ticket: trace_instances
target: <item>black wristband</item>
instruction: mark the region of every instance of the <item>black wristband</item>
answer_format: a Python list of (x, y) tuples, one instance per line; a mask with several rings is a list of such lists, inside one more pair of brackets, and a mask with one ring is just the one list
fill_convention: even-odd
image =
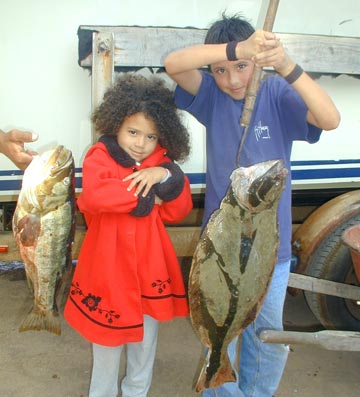
[(184, 186), (185, 182), (184, 178), (184, 174), (180, 167), (176, 164), (172, 162), (167, 162), (158, 165), (167, 169), (171, 172), (172, 176), (166, 182), (153, 185), (155, 194), (162, 200), (168, 202), (166, 201), (171, 201), (178, 197), (182, 193)]
[(289, 84), (293, 84), (302, 74), (303, 73), (303, 69), (297, 64), (296, 65), (292, 71), (286, 76), (284, 78)]
[(228, 43), (226, 47), (226, 55), (228, 60), (231, 61), (235, 61), (239, 59), (236, 56), (236, 47), (238, 43), (237, 41), (232, 41)]
[(142, 195), (144, 188), (138, 196), (138, 201), (137, 205), (130, 213), (131, 215), (139, 217), (143, 217), (149, 215), (152, 210), (154, 206), (155, 200), (155, 195), (154, 190), (152, 187), (146, 196), (144, 198)]

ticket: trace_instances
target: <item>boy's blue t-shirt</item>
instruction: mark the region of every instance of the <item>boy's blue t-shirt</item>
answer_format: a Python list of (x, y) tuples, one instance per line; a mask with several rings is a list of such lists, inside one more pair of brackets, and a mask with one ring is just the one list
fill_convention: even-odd
[[(307, 141), (313, 143), (318, 141), (322, 130), (306, 122), (307, 108), (301, 97), (297, 93), (283, 78), (273, 76), (262, 81), (258, 93), (247, 135), (240, 157), (240, 166), (247, 166), (268, 160), (283, 159), (289, 171), (285, 189), (280, 200), (278, 212), (278, 218), (280, 234), (280, 244), (278, 254), (278, 262), (283, 262), (291, 259), (291, 238), (292, 230), (291, 207), (291, 185), (290, 158), (293, 141), (298, 140)], [(198, 94), (193, 96), (178, 86), (175, 91), (175, 101), (179, 108), (187, 111), (206, 127), (206, 146), (207, 164), (205, 205), (203, 223), (205, 225), (213, 211), (219, 208), (221, 201), (225, 195), (230, 183), (230, 176), (233, 170), (238, 167), (237, 161), (238, 151), (244, 128), (239, 124), (245, 100), (235, 100), (219, 89), (212, 75), (206, 72), (202, 72), (202, 81)]]

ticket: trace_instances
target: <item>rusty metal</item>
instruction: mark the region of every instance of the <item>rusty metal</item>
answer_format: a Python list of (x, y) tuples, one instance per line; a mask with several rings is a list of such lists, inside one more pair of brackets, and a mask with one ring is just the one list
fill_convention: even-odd
[(298, 258), (296, 272), (301, 274), (305, 273), (310, 262), (321, 242), (337, 228), (340, 224), (354, 216), (360, 212), (360, 190), (356, 190), (339, 196), (326, 203), (312, 213), (299, 228), (297, 228), (293, 235), (293, 252)]
[(346, 229), (342, 236), (342, 240), (345, 245), (349, 248), (351, 255), (356, 276), (359, 282), (360, 280), (360, 225), (355, 225), (347, 229)]

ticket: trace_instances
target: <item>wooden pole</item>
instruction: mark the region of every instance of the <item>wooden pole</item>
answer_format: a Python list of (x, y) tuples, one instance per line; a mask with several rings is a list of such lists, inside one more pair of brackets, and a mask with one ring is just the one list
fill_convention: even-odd
[[(244, 132), (240, 144), (237, 155), (237, 165), (240, 166), (240, 158), (242, 149), (247, 135), (252, 113), (256, 99), (257, 94), (261, 79), (262, 68), (255, 66), (246, 94), (244, 107), (240, 121), (240, 125), (244, 127)], [(279, 0), (270, 0), (266, 15), (264, 24), (263, 29), (267, 31), (272, 31), (273, 26), (279, 2)]]
[(264, 330), (259, 335), (261, 341), (265, 343), (290, 344), (303, 344), (316, 346), (327, 350), (348, 351), (360, 351), (360, 332), (344, 331), (336, 331), (328, 330), (311, 333), (306, 332), (286, 331)]
[[(246, 128), (249, 126), (251, 118), (252, 113), (256, 99), (256, 97), (261, 80), (262, 68), (258, 67), (255, 67), (253, 73), (247, 92), (245, 100), (245, 104), (240, 122), (240, 124)], [(264, 23), (263, 30), (268, 31), (272, 31), (278, 7), (279, 0), (270, 0), (267, 12)]]
[[(112, 85), (114, 72), (114, 40), (113, 33), (107, 32), (94, 32), (93, 35), (92, 62), (92, 104), (91, 102), (92, 112), (99, 106), (107, 89)], [(93, 126), (92, 129), (92, 143), (96, 142), (98, 137)]]

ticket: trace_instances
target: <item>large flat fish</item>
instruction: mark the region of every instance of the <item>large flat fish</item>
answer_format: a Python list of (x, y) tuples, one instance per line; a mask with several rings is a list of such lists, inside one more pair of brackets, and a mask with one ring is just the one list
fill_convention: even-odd
[(235, 375), (227, 354), (228, 345), (237, 336), (255, 319), (265, 297), (276, 261), (279, 242), (277, 219), (277, 209), (279, 200), (284, 187), (288, 171), (281, 160), (274, 160), (235, 169), (231, 176), (231, 183), (219, 209), (213, 213), (201, 236), (194, 253), (189, 279), (189, 294), (190, 316), (193, 327), (202, 344), (207, 348), (207, 354), (195, 388), (198, 393), (206, 388), (215, 388), (226, 382), (235, 382)]
[(20, 327), (20, 331), (35, 330), (46, 330), (60, 336), (61, 329), (57, 302), (57, 298), (62, 282), (66, 277), (71, 278), (71, 246), (73, 238), (75, 216), (74, 169), (74, 163), (71, 151), (60, 145), (35, 157), (25, 171), (23, 177), (22, 186), (13, 218), (13, 231), (25, 268), (29, 288), (33, 294), (33, 308), (23, 321)]

